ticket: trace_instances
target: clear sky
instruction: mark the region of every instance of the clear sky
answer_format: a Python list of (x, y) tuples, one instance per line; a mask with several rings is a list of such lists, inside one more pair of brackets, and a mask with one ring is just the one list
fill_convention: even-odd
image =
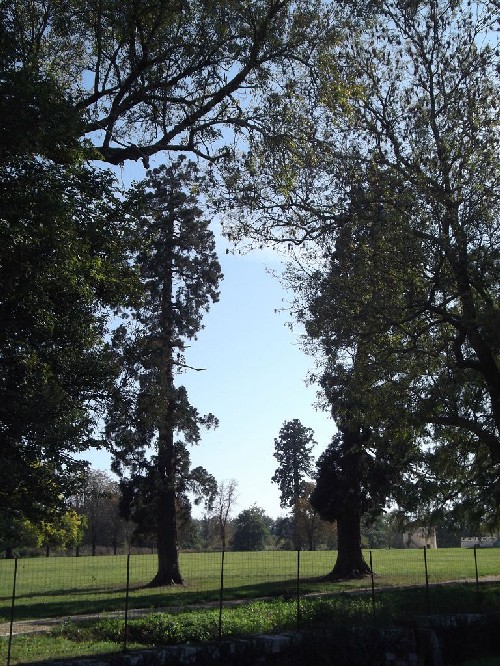
[(282, 307), (285, 294), (278, 280), (267, 272), (265, 268), (277, 265), (268, 254), (256, 253), (243, 256), (224, 255), (220, 258), (225, 278), (221, 286), (221, 297), (205, 318), (205, 328), (188, 351), (187, 361), (194, 366), (206, 368), (205, 372), (187, 372), (183, 379), (192, 403), (201, 413), (212, 412), (220, 419), (219, 429), (205, 433), (199, 447), (191, 449), (192, 464), (203, 466), (219, 480), (235, 478), (239, 488), (238, 512), (255, 503), (273, 517), (280, 515), (278, 487), (270, 481), (275, 469), (274, 440), (284, 422), (295, 418), (314, 430), (317, 445), (313, 452), (316, 458), (324, 449), (334, 433), (333, 422), (325, 412), (317, 411), (312, 404), (316, 401), (316, 386), (306, 386), (305, 379), (314, 362), (298, 346), (296, 336), (286, 325), (287, 315), (275, 312)]
[[(206, 369), (202, 372), (188, 371), (179, 376), (178, 383), (186, 386), (191, 404), (202, 414), (211, 412), (220, 420), (218, 429), (203, 432), (200, 446), (190, 448), (192, 466), (204, 466), (218, 481), (234, 479), (238, 482), (238, 502), (235, 508), (235, 514), (255, 503), (274, 518), (285, 513), (279, 506), (279, 490), (270, 480), (275, 471), (274, 442), (284, 422), (297, 418), (305, 426), (313, 429), (318, 444), (312, 452), (316, 458), (326, 447), (335, 431), (334, 424), (327, 413), (315, 409), (316, 387), (306, 385), (306, 376), (315, 363), (298, 346), (297, 335), (286, 326), (288, 315), (278, 312), (290, 297), (269, 270), (280, 270), (281, 259), (270, 251), (257, 251), (242, 255), (225, 254), (226, 245), (222, 239), (219, 243), (219, 257), (224, 275), (220, 288), (220, 299), (203, 318), (204, 328), (187, 351), (186, 360), (189, 365)], [(95, 468), (109, 470), (109, 456), (103, 451), (91, 452), (88, 458)]]

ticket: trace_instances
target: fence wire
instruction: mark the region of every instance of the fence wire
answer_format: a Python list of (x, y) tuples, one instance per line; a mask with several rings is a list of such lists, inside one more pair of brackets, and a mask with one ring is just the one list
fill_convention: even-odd
[(156, 574), (157, 556), (153, 554), (102, 556), (31, 558), (0, 561), (0, 622), (4, 644), (7, 640), (6, 663), (10, 663), (12, 646), (18, 632), (19, 623), (45, 619), (57, 623), (72, 618), (120, 617), (125, 620), (124, 644), (127, 648), (127, 622), (132, 615), (160, 610), (170, 612), (191, 608), (219, 608), (219, 639), (222, 635), (223, 608), (237, 602), (269, 598), (278, 598), (296, 603), (297, 628), (300, 628), (301, 601), (312, 595), (331, 594), (364, 588), (372, 602), (374, 618), (376, 613), (377, 596), (385, 590), (412, 586), (426, 591), (428, 612), (432, 611), (432, 585), (448, 582), (475, 583), (477, 590), (481, 581), (500, 579), (500, 549), (490, 548), (474, 549), (444, 549), (384, 550), (366, 551), (364, 555), (373, 572), (370, 579), (335, 581), (329, 589), (324, 580), (335, 565), (336, 551), (203, 552), (180, 553), (180, 568), (186, 584), (155, 588), (148, 585)]

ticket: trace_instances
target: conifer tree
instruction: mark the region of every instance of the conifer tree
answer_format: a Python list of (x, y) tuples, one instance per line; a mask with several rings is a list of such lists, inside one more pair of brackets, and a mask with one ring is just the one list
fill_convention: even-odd
[(131, 322), (124, 323), (115, 332), (114, 343), (122, 365), (122, 372), (109, 413), (107, 429), (114, 455), (113, 469), (122, 477), (125, 502), (133, 516), (153, 521), (158, 545), (158, 571), (151, 585), (183, 583), (178, 561), (177, 540), (177, 514), (187, 506), (187, 491), (198, 489), (199, 497), (216, 491), (216, 481), (202, 468), (190, 469), (187, 445), (199, 443), (201, 426), (217, 425), (213, 415), (201, 416), (188, 400), (186, 389), (175, 384), (175, 375), (187, 368), (184, 356), (186, 340), (194, 339), (202, 327), (202, 314), (218, 297), (218, 285), (222, 276), (216, 254), (214, 237), (197, 204), (196, 190), (201, 185), (196, 165), (181, 158), (169, 166), (163, 166), (148, 173), (147, 180), (135, 188), (132, 198), (139, 207), (137, 235), (139, 249), (133, 258), (142, 286), (141, 298), (129, 314)]

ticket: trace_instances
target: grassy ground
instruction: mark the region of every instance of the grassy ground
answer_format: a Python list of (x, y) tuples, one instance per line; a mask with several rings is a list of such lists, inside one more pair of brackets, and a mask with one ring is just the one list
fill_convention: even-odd
[[(300, 569), (300, 594), (337, 594), (330, 600), (302, 599), (300, 611), (301, 625), (337, 622), (373, 622), (402, 620), (418, 613), (495, 609), (500, 608), (500, 586), (482, 586), (478, 595), (475, 585), (431, 588), (426, 595), (423, 550), (378, 550), (372, 551), (376, 600), (375, 615), (370, 596), (342, 595), (337, 593), (371, 587), (370, 579), (333, 583), (322, 580), (334, 565), (336, 552), (293, 552), (225, 553), (224, 600), (249, 600), (270, 596), (277, 598), (272, 603), (254, 602), (237, 609), (225, 608), (223, 618), (223, 634), (282, 630), (297, 627), (296, 576)], [(110, 611), (123, 610), (126, 602), (127, 556), (108, 556), (104, 557), (55, 557), (18, 560), (14, 617), (16, 621), (97, 613), (101, 614), (101, 620), (87, 625), (67, 622), (49, 635), (28, 636), (16, 635), (11, 645), (11, 664), (25, 664), (50, 658), (102, 654), (121, 651), (123, 644), (123, 621), (109, 617)], [(181, 567), (187, 585), (154, 589), (145, 587), (155, 573), (156, 555), (139, 555), (130, 557), (130, 584), (129, 607), (151, 609), (152, 613), (141, 619), (130, 620), (128, 648), (146, 645), (211, 639), (218, 636), (218, 610), (201, 609), (173, 615), (157, 613), (154, 609), (174, 607), (179, 608), (219, 601), (221, 553), (190, 553), (181, 555)], [(442, 581), (475, 579), (474, 551), (462, 549), (427, 550), (428, 579), (431, 585)], [(14, 561), (0, 560), (0, 623), (10, 619), (13, 584)], [(477, 552), (477, 565), (480, 578), (500, 576), (500, 550), (485, 549)], [(4, 638), (0, 642), (0, 663), (6, 663), (8, 642)], [(381, 591), (390, 586), (420, 586), (421, 589)]]
[[(127, 556), (103, 556), (99, 557), (60, 557), (19, 559), (16, 585), (15, 620), (56, 617), (90, 613), (102, 613), (124, 609), (126, 596)], [(296, 589), (296, 574), (299, 565), (301, 593), (319, 592), (324, 593), (369, 586), (369, 580), (326, 583), (319, 579), (327, 574), (333, 566), (337, 554), (330, 552), (301, 552), (299, 563), (295, 552), (272, 551), (253, 553), (226, 553), (224, 577), (224, 599), (248, 599), (266, 596), (294, 596)], [(146, 588), (155, 571), (156, 555), (138, 555), (130, 557), (130, 589), (129, 608), (158, 608), (216, 602), (219, 595), (221, 553), (187, 553), (181, 555), (181, 569), (186, 580), (186, 587)], [(390, 586), (425, 585), (423, 550), (377, 550), (372, 553), (376, 587)], [(449, 580), (475, 579), (474, 551), (463, 549), (427, 550), (428, 577), (431, 584)], [(0, 623), (10, 620), (14, 561), (0, 560)], [(500, 549), (485, 549), (477, 552), (479, 577), (500, 576)]]
[[(340, 594), (326, 598), (307, 598), (301, 600), (298, 623), (296, 602), (292, 600), (255, 601), (232, 608), (225, 608), (222, 615), (222, 633), (224, 637), (249, 633), (284, 631), (299, 628), (303, 629), (350, 625), (386, 626), (397, 624), (411, 626), (416, 615), (425, 614), (430, 610), (434, 613), (451, 613), (498, 610), (500, 606), (500, 583), (480, 584), (479, 592), (474, 584), (441, 585), (431, 588), (428, 596), (425, 589), (415, 588), (383, 590), (376, 594), (374, 608), (370, 594)], [(12, 643), (11, 665), (39, 662), (49, 658), (79, 657), (122, 652), (125, 636), (124, 620), (103, 616), (100, 620), (89, 622), (66, 622), (48, 635), (15, 636)], [(219, 614), (217, 609), (200, 609), (172, 614), (155, 612), (128, 621), (127, 648), (216, 640), (219, 632)], [(0, 642), (0, 663), (6, 663), (8, 640), (3, 638)], [(472, 662), (467, 666), (482, 666), (480, 662)]]

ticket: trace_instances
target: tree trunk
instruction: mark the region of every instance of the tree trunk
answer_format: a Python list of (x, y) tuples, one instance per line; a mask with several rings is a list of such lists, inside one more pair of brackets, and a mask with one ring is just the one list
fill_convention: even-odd
[[(152, 587), (185, 583), (180, 573), (178, 547), (177, 518), (176, 487), (176, 460), (174, 438), (173, 413), (175, 409), (173, 396), (175, 391), (171, 390), (169, 397), (163, 425), (159, 432), (158, 444), (157, 477), (156, 483), (158, 490), (156, 506), (157, 514), (157, 536), (158, 570), (150, 585)], [(173, 378), (170, 364), (167, 368), (167, 379), (173, 387)]]
[(14, 555), (12, 546), (6, 546), (5, 549), (5, 559), (14, 559)]
[(177, 540), (177, 521), (176, 512), (175, 491), (167, 488), (161, 494), (158, 509), (157, 549), (158, 553), (158, 569), (155, 576), (149, 585), (151, 587), (178, 584), (184, 583), (180, 570)]
[(346, 508), (339, 517), (337, 521), (338, 546), (337, 559), (334, 568), (328, 575), (328, 579), (333, 580), (360, 578), (370, 575), (370, 567), (365, 561), (362, 553), (361, 544), (361, 530), (360, 526), (361, 518), (359, 513), (356, 509), (350, 510)]

